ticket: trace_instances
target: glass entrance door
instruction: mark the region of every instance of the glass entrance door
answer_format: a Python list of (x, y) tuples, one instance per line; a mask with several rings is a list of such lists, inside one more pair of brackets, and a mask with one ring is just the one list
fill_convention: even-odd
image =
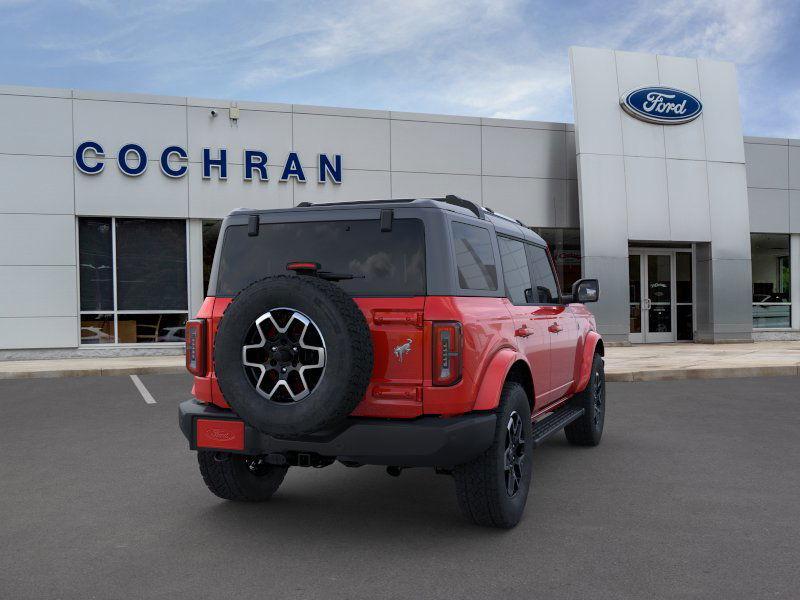
[(691, 340), (693, 336), (693, 316), (692, 255), (691, 251), (653, 250), (648, 249), (631, 249), (629, 257), (629, 273), (630, 339), (632, 343), (668, 342)]

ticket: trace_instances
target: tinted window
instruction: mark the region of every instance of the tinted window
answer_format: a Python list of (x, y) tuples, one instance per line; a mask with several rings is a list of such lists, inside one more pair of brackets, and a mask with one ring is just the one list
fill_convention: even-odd
[(269, 275), (287, 273), (286, 266), (291, 261), (313, 261), (321, 264), (323, 270), (338, 273), (348, 273), (364, 277), (338, 281), (341, 287), (353, 296), (412, 296), (425, 294), (425, 253), (424, 226), (419, 219), (394, 219), (391, 232), (381, 232), (379, 220), (309, 222), (301, 223), (261, 224), (258, 236), (248, 236), (246, 226), (233, 226), (226, 229), (218, 275), (217, 294), (223, 296), (233, 295), (250, 283)]
[(527, 254), (531, 272), (533, 276), (534, 294), (533, 302), (539, 304), (554, 304), (559, 303), (559, 295), (555, 277), (549, 258), (545, 249), (541, 247), (529, 244), (525, 244)]
[(525, 248), (522, 242), (498, 236), (501, 260), (507, 296), (516, 305), (531, 303), (531, 282), (530, 273), (527, 261)]
[(80, 298), (80, 307), (82, 311), (94, 311), (113, 310), (113, 266), (111, 218), (80, 218), (79, 223)]
[(453, 238), (458, 272), (459, 284), (462, 289), (477, 290), (497, 290), (497, 276), (494, 255), (489, 231), (481, 227), (452, 222), (452, 228)]
[(542, 237), (549, 247), (558, 276), (562, 291), (570, 294), (573, 283), (581, 278), (582, 263), (581, 258), (580, 228), (534, 228), (534, 231)]
[(186, 310), (188, 305), (187, 288), (186, 228), (184, 220), (164, 219), (116, 219), (117, 289), (118, 310)]

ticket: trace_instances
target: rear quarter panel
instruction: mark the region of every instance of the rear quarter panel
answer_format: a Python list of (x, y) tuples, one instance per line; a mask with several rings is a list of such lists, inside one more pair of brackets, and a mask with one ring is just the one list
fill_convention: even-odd
[(472, 411), (482, 379), (492, 359), (500, 350), (507, 348), (516, 351), (513, 320), (502, 298), (441, 296), (428, 298), (425, 309), (427, 340), (426, 347), (430, 350), (432, 346), (430, 321), (458, 321), (462, 322), (463, 344), (463, 372), (461, 381), (453, 386), (437, 387), (432, 385), (432, 359), (425, 360), (424, 412), (430, 414), (454, 415)]

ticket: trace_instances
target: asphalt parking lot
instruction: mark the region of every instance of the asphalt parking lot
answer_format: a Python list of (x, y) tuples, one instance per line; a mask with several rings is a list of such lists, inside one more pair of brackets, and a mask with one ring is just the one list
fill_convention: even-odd
[(535, 452), (534, 488), (523, 523), (511, 532), (482, 529), (463, 521), (458, 513), (451, 479), (426, 470), (409, 470), (395, 480), (379, 467), (292, 469), (272, 502), (244, 506), (217, 500), (204, 487), (194, 458), (177, 428), (176, 404), (187, 397), (191, 381), (183, 375), (140, 376), (155, 403), (148, 403), (129, 377), (0, 381), (0, 395), (3, 460), (0, 466), (0, 598), (47, 598), (353, 598), (796, 598), (800, 592), (800, 418), (798, 378), (778, 378), (609, 384), (606, 429), (602, 444), (596, 449), (573, 449), (560, 434)]

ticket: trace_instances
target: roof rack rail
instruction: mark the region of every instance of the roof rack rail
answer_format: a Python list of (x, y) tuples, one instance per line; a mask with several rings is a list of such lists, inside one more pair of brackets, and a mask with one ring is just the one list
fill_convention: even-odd
[(528, 226), (520, 220), (510, 216), (494, 211), (492, 208), (483, 206), (484, 210), (496, 217), (516, 223), (522, 226), (527, 228)]
[(313, 203), (311, 202), (305, 201), (297, 204), (295, 207), (309, 207), (313, 206)]
[(480, 219), (485, 219), (480, 207), (476, 204), (470, 201), (451, 194), (444, 197), (441, 201), (456, 206), (466, 209), (472, 212)]

